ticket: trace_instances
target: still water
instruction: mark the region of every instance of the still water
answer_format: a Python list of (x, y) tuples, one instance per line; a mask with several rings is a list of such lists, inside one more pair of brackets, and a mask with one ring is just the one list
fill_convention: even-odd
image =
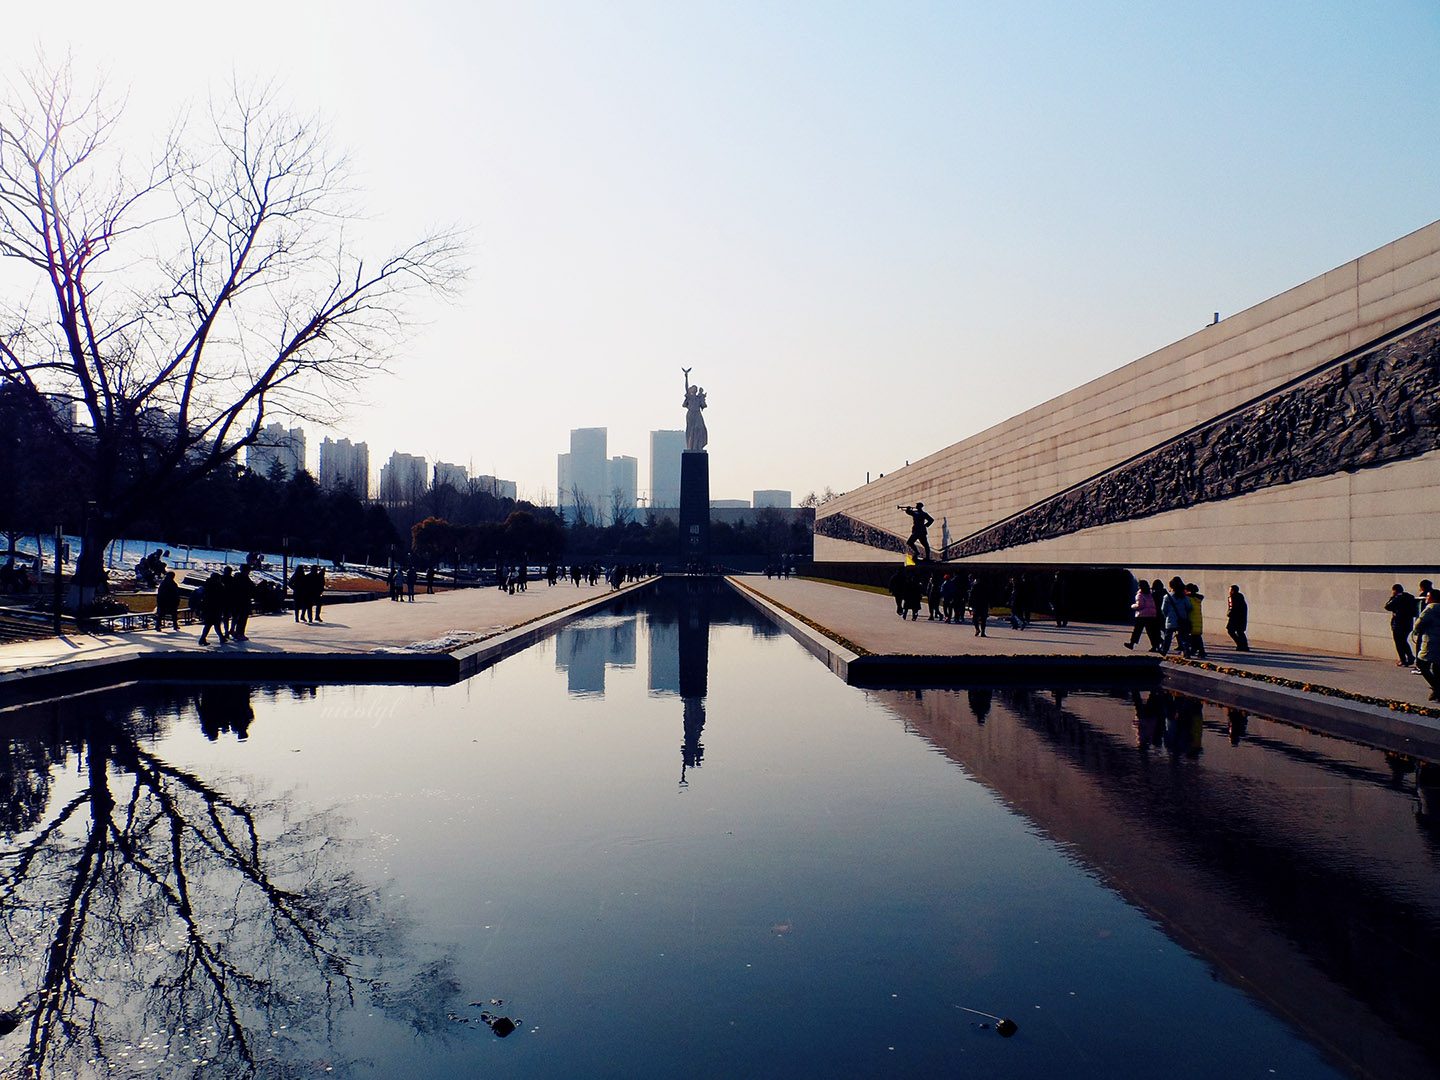
[(1169, 695), (1046, 691), (860, 691), (844, 685), (723, 587), (691, 594), (678, 587), (619, 604), (452, 688), (150, 686), (0, 715), (0, 1062), (21, 1076), (736, 1077), (1229, 1077), (1432, 1076), (1440, 1062), (1432, 972), (1440, 949), (1440, 851), (1404, 766), (1375, 751)]

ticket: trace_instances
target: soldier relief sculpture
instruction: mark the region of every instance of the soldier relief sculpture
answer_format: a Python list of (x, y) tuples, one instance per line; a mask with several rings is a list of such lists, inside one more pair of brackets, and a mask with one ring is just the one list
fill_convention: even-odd
[(685, 396), (683, 404), (686, 411), (686, 451), (705, 451), (708, 441), (708, 433), (702, 412), (706, 407), (706, 395), (704, 389), (697, 385), (692, 386), (688, 378), (691, 368), (681, 368), (685, 381)]

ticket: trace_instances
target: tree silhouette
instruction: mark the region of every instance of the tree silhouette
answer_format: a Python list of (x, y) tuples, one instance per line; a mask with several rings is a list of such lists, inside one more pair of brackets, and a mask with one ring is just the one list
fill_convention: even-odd
[[(339, 1060), (333, 1041), (344, 1012), (364, 1003), (425, 1032), (437, 1032), (455, 983), (443, 958), (424, 964), (407, 957), (404, 921), (386, 904), (383, 891), (350, 869), (352, 851), (334, 814), (300, 814), (288, 799), (247, 796), (171, 765), (144, 747), (131, 725), (89, 718), (20, 743), (28, 748), (22, 764), (38, 775), (58, 774), (48, 807), (34, 812), (36, 783), (9, 787), (26, 792), (23, 813), (6, 806), (4, 843), (0, 848), (0, 976), (0, 1045), (18, 1075), (58, 1077), (134, 1067), (141, 1058), (185, 1072), (275, 1076), (314, 1071), (314, 1059)], [(243, 735), (249, 712), (249, 690), (234, 688), (195, 704), (212, 738), (225, 729)], [(190, 703), (180, 699), (160, 715), (173, 717)]]

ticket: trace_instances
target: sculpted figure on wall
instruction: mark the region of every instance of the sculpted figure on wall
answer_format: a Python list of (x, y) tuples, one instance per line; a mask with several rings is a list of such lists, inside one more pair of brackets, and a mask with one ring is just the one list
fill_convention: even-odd
[[(1302, 380), (1181, 435), (1128, 462), (1040, 502), (1006, 520), (946, 546), (943, 558), (969, 557), (1063, 536), (1083, 529), (1142, 518), (1302, 480), (1391, 463), (1440, 449), (1440, 320), (1399, 338), (1334, 361)], [(837, 513), (816, 521), (817, 534), (895, 551), (900, 539)]]

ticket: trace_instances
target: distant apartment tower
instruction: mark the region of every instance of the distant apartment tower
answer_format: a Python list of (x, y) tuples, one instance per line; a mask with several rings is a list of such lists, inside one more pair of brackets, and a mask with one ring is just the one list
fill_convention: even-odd
[(428, 488), (428, 472), (426, 459), (422, 456), (410, 455), (395, 450), (380, 471), (380, 500), (387, 505), (405, 505), (415, 502)]
[(473, 489), (478, 492), (484, 492), (500, 499), (508, 499), (514, 502), (517, 498), (517, 482), (500, 479), (494, 476), (482, 474), (473, 478)]
[(638, 495), (638, 459), (630, 456), (615, 456), (608, 462), (606, 495), (604, 509), (610, 524), (617, 520), (634, 521)]
[(282, 468), (284, 477), (288, 479), (306, 468), (306, 442), (303, 430), (299, 427), (288, 429), (278, 422), (263, 427), (254, 443), (247, 447), (246, 464), (251, 472), (267, 477), (271, 476), (277, 464)]
[(571, 522), (583, 519), (593, 524), (603, 524), (604, 508), (608, 502), (609, 462), (607, 456), (607, 428), (583, 428), (570, 431), (570, 452), (557, 456), (557, 502)]
[(650, 433), (650, 465), (649, 506), (664, 508), (678, 508), (680, 501), (680, 480), (681, 456), (685, 449), (685, 434), (683, 430), (657, 430)]
[(370, 479), (368, 443), (352, 443), (348, 438), (336, 440), (327, 437), (321, 442), (319, 460), (319, 482), (322, 489), (332, 492), (348, 488), (355, 495), (362, 500), (369, 499)]
[(750, 509), (750, 503), (748, 500), (738, 499), (712, 499), (709, 506), (713, 509)]
[(792, 507), (792, 494), (791, 490), (771, 489), (753, 490), (752, 505), (755, 509), (770, 508), (788, 509)]
[(468, 491), (468, 469), (464, 466), (442, 462), (437, 462), (434, 467), (433, 483), (436, 488), (446, 484), (460, 492)]

